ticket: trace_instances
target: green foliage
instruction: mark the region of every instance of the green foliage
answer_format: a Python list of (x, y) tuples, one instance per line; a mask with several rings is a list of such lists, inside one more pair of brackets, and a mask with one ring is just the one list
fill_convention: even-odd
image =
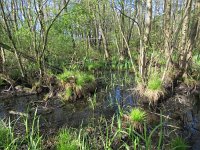
[(131, 110), (130, 115), (131, 120), (137, 122), (144, 122), (146, 118), (146, 112), (138, 108), (135, 108)]
[(78, 147), (78, 143), (77, 141), (73, 135), (71, 135), (72, 133), (67, 129), (65, 129), (61, 131), (58, 136), (57, 150), (78, 150), (79, 146)]
[(68, 29), (68, 30), (73, 31), (83, 32), (84, 31), (89, 28), (85, 28), (88, 26), (88, 22), (92, 16), (91, 15), (87, 10), (83, 4), (76, 4), (72, 7), (71, 7), (65, 15), (63, 15), (62, 20), (64, 23), (65, 27), (69, 28)]
[[(15, 32), (15, 36), (18, 37), (19, 40), (23, 41), (23, 45), (22, 43), (23, 47), (24, 48), (30, 44), (31, 44), (31, 32), (28, 27), (29, 26), (25, 25), (24, 26), (20, 28), (20, 29)], [(19, 46), (21, 47), (20, 44)]]
[(171, 147), (171, 149), (176, 150), (186, 150), (190, 147), (189, 146), (183, 138), (178, 137), (176, 138), (173, 140), (172, 140), (170, 145)]
[(65, 82), (66, 82), (70, 79), (69, 78), (73, 77), (74, 79), (76, 72), (72, 71), (67, 71), (66, 69), (63, 73), (58, 75), (57, 78), (62, 81)]
[(76, 83), (78, 86), (82, 86), (87, 83), (93, 82), (95, 79), (93, 75), (86, 74), (84, 73), (80, 73), (82, 74), (77, 74), (76, 78), (77, 77)]
[(148, 81), (148, 86), (146, 87), (150, 90), (154, 90), (153, 91), (157, 90), (161, 90), (162, 88), (162, 82), (159, 76), (155, 74), (153, 76), (152, 74)]
[(84, 63), (84, 67), (90, 71), (92, 70), (96, 70), (104, 68), (106, 68), (106, 64), (107, 65), (105, 60), (104, 59), (96, 60), (86, 59)]

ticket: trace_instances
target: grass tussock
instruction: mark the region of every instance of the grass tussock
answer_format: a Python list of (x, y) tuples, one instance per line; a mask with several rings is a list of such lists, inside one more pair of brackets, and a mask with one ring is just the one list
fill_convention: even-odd
[(138, 108), (135, 108), (131, 110), (130, 115), (131, 120), (135, 122), (144, 122), (146, 118), (146, 112)]
[(145, 85), (140, 82), (138, 82), (138, 84), (136, 88), (135, 89), (135, 90), (140, 96), (145, 97), (147, 98), (150, 104), (156, 104), (159, 99), (163, 96), (164, 96), (165, 92), (165, 89), (164, 89), (162, 81), (159, 75), (155, 73), (151, 75), (147, 83), (147, 85)]
[(78, 142), (71, 131), (70, 133), (70, 130), (66, 129), (62, 129), (64, 130), (61, 130), (57, 138), (57, 150), (77, 150), (79, 149)]
[(40, 135), (39, 124), (39, 118), (40, 117), (36, 116), (37, 112), (37, 109), (34, 114), (33, 118), (30, 119), (28, 116), (24, 116), (24, 118), (22, 118), (23, 121), (21, 125), (22, 125), (24, 131), (23, 135), (17, 135), (14, 133), (15, 129), (15, 123), (9, 121), (8, 124), (3, 122), (4, 121), (0, 121), (0, 149), (9, 150), (13, 150), (24, 149), (25, 146), (25, 149), (34, 150), (41, 150), (43, 149), (42, 140), (42, 136)]
[(162, 89), (162, 82), (160, 78), (156, 77), (154, 77), (150, 78), (150, 80), (148, 82), (147, 89), (154, 91), (158, 91)]
[(146, 89), (144, 93), (144, 97), (145, 95), (148, 99), (151, 105), (152, 103), (153, 105), (156, 104), (159, 99), (163, 96), (164, 96), (165, 92), (163, 88), (163, 90), (158, 90), (154, 91), (152, 90)]
[(146, 120), (146, 116), (147, 116), (146, 112), (138, 108), (133, 108), (129, 114), (127, 115), (123, 115), (123, 117), (126, 121), (126, 122), (132, 126), (130, 127), (134, 127), (132, 128), (141, 132), (143, 131), (144, 127), (144, 123)]
[(79, 71), (69, 71), (65, 70), (64, 73), (61, 74), (56, 77), (60, 80), (60, 81), (64, 83), (69, 82), (72, 80), (74, 80), (75, 83), (80, 86), (84, 86), (84, 84), (88, 83), (93, 82), (95, 81), (95, 77), (93, 75), (89, 74)]
[(75, 100), (78, 98), (83, 97), (88, 93), (95, 91), (96, 87), (95, 77), (91, 74), (86, 73), (79, 71), (69, 71), (65, 70), (63, 74), (57, 75), (57, 79), (61, 82), (60, 87), (61, 90), (57, 93), (58, 97), (65, 101)]
[(135, 89), (136, 92), (142, 97), (143, 97), (147, 98), (149, 103), (152, 104), (156, 104), (159, 99), (163, 96), (164, 96), (165, 92), (164, 88), (159, 89), (155, 90), (150, 89), (141, 84), (138, 84), (136, 88)]

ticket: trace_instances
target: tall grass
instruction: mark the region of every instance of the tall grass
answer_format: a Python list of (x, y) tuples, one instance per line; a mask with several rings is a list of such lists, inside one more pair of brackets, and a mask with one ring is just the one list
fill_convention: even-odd
[(14, 149), (12, 150), (16, 149), (15, 141), (16, 141), (14, 138), (12, 129), (9, 127), (9, 124), (7, 127), (6, 123), (1, 120), (0, 123), (0, 149)]
[(41, 150), (42, 148), (42, 136), (40, 135), (39, 122), (39, 117), (37, 115), (37, 108), (36, 110), (33, 117), (32, 122), (29, 123), (30, 119), (29, 120), (28, 116), (24, 118), (24, 122), (25, 130), (26, 131), (25, 134), (23, 141), (26, 143), (27, 143), (28, 147), (29, 150)]
[[(116, 149), (125, 149), (127, 150), (132, 149), (136, 150), (143, 149), (145, 148), (146, 150), (153, 149), (162, 149), (163, 137), (162, 127), (163, 129), (162, 117), (160, 120), (160, 124), (158, 125), (154, 128), (150, 130), (149, 129), (146, 124), (145, 122), (144, 124), (144, 128), (143, 132), (139, 132), (134, 129), (131, 125), (125, 125), (120, 115), (114, 115), (111, 120), (107, 120), (104, 118), (101, 119), (101, 121), (98, 126), (92, 128), (92, 133), (88, 133), (83, 130), (85, 129), (81, 129), (79, 133), (79, 142), (83, 145), (82, 149), (103, 149), (107, 150)], [(155, 141), (155, 137), (159, 132), (159, 137), (158, 137), (157, 141)]]
[[(36, 116), (37, 112), (36, 110), (31, 122), (29, 122), (30, 120), (31, 119), (27, 116), (23, 118), (23, 124), (25, 129), (25, 133), (21, 136), (19, 136), (15, 135), (16, 121), (14, 124), (9, 120), (8, 124), (4, 123), (1, 120), (0, 125), (0, 149), (9, 150), (13, 150), (22, 149), (22, 145), (26, 145), (27, 149), (30, 150), (41, 150), (43, 149), (42, 144), (42, 136), (40, 136), (39, 125), (39, 117)], [(20, 119), (16, 120), (19, 121)]]

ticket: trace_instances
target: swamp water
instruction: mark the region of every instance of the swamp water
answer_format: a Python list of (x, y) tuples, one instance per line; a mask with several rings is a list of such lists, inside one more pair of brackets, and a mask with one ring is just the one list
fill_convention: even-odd
[(118, 108), (118, 104), (126, 106), (133, 106), (134, 103), (133, 98), (131, 91), (127, 91), (125, 87), (125, 81), (123, 73), (119, 76), (116, 74), (111, 74), (106, 76), (106, 80), (111, 81), (110, 85), (105, 87), (105, 89), (99, 89), (98, 92), (91, 96), (84, 99), (80, 99), (75, 102), (69, 102), (65, 103), (57, 99), (51, 99), (47, 101), (43, 101), (43, 97), (35, 95), (29, 96), (19, 97), (15, 97), (7, 99), (0, 100), (0, 120), (8, 120), (9, 116), (13, 121), (17, 120), (21, 117), (31, 115), (29, 116), (33, 116), (34, 112), (37, 111), (37, 115), (40, 116), (40, 129), (42, 133), (50, 135), (55, 133), (61, 128), (66, 126), (69, 127), (77, 128), (81, 126), (86, 126), (87, 124), (95, 122), (100, 117), (111, 118)]
[[(120, 109), (128, 111), (133, 107), (141, 107), (137, 101), (138, 99), (137, 94), (133, 94), (132, 89), (134, 85), (133, 81), (134, 81), (132, 74), (122, 73), (118, 73), (114, 74), (110, 73), (103, 77), (107, 79), (107, 86), (103, 89), (99, 89), (96, 94), (83, 100), (79, 100), (75, 102), (71, 103), (64, 103), (59, 100), (55, 99), (46, 101), (43, 101), (41, 96), (34, 95), (30, 96), (22, 97), (15, 97), (7, 99), (0, 100), (0, 120), (7, 120), (11, 117), (11, 121), (17, 121), (20, 117), (29, 115), (33, 115), (37, 109), (37, 115), (40, 116), (40, 131), (42, 135), (47, 136), (55, 136), (60, 128), (65, 127), (69, 127), (78, 128), (81, 126), (86, 126), (90, 123), (95, 123), (100, 117), (111, 118), (114, 114), (119, 113)], [(190, 148), (193, 150), (200, 150), (200, 104), (199, 97), (192, 98), (189, 96), (182, 98), (185, 102), (181, 102), (181, 97), (177, 98), (177, 94), (162, 104), (161, 107), (163, 114), (170, 117), (174, 115), (175, 112), (179, 114), (173, 117), (172, 118), (174, 122), (174, 126), (181, 124), (181, 135), (185, 136), (192, 147)], [(167, 121), (163, 124), (167, 125), (172, 123)], [(22, 129), (19, 124), (18, 130)], [(188, 100), (189, 104), (185, 104)], [(147, 107), (147, 111), (151, 111)], [(179, 122), (175, 119), (179, 118)], [(184, 111), (179, 110), (184, 108)], [(177, 102), (173, 104), (174, 100)], [(129, 80), (127, 85), (127, 79)]]

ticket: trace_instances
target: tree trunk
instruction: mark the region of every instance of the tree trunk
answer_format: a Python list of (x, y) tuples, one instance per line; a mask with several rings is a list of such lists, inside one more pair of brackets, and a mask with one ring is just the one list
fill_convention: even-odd
[(170, 20), (171, 16), (171, 0), (165, 0), (164, 5), (164, 50), (166, 58), (172, 57), (171, 56), (171, 45), (170, 41), (171, 37), (171, 18)]
[[(141, 46), (140, 51), (140, 74), (144, 83), (146, 83), (147, 73), (147, 63), (146, 65), (147, 61), (146, 55), (148, 48), (149, 42), (149, 38), (151, 27), (152, 11), (152, 0), (147, 0), (146, 5), (147, 5), (146, 7), (147, 11), (145, 19), (145, 24), (143, 40), (141, 38), (140, 43), (140, 48)], [(140, 2), (140, 7), (142, 7), (141, 4), (143, 2)]]
[(171, 0), (165, 0), (164, 3), (164, 25), (163, 29), (164, 35), (164, 50), (166, 58), (166, 64), (164, 72), (162, 77), (162, 81), (164, 81), (166, 76), (166, 72), (168, 71), (169, 66), (173, 65), (172, 64), (172, 60), (171, 57), (173, 49), (171, 47), (171, 42), (172, 34), (171, 29), (172, 31), (171, 24)]
[(186, 15), (183, 21), (182, 27), (181, 46), (181, 53), (180, 51), (181, 58), (180, 67), (183, 73), (186, 71), (187, 61), (187, 57), (188, 57), (190, 52), (189, 50), (190, 44), (191, 46), (191, 41), (188, 41), (189, 35), (189, 31), (190, 17), (192, 4), (192, 0), (187, 0), (185, 6), (185, 8), (189, 8), (185, 10), (186, 12), (187, 10)]

